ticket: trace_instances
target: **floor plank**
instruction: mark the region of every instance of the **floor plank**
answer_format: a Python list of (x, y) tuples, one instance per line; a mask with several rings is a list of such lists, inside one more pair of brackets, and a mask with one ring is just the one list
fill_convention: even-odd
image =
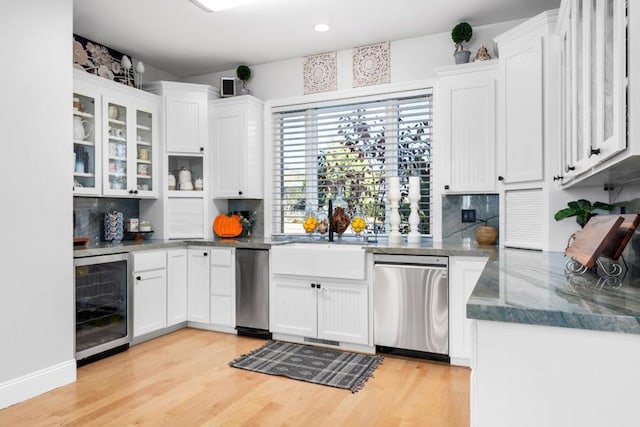
[(260, 346), (264, 340), (193, 329), (184, 329), (131, 348), (125, 352), (80, 368), (76, 382), (0, 411), (0, 426), (203, 426), (442, 426), (453, 427), (469, 425), (469, 370), (440, 363), (386, 355), (383, 362), (363, 389), (357, 393), (228, 367), (228, 362)]

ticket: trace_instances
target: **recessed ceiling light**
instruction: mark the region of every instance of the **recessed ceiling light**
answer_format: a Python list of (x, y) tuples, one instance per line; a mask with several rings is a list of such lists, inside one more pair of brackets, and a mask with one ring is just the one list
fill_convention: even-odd
[(215, 12), (240, 6), (251, 2), (253, 0), (189, 0), (194, 4), (204, 10), (208, 12)]
[(314, 27), (315, 31), (322, 32), (330, 31), (329, 30), (330, 28), (328, 24), (327, 24), (319, 23), (321, 24), (316, 24)]

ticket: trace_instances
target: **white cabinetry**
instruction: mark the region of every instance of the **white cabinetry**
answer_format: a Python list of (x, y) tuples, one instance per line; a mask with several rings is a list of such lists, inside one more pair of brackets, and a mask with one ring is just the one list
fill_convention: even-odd
[(79, 104), (74, 111), (74, 150), (76, 163), (74, 165), (74, 195), (110, 196), (146, 198), (157, 198), (159, 174), (158, 127), (160, 100), (158, 96), (110, 81), (75, 69), (74, 74), (74, 98), (78, 98)]
[(158, 158), (154, 145), (154, 139), (157, 134), (157, 125), (159, 106), (157, 102), (151, 103), (118, 94), (104, 93), (103, 98), (103, 142), (103, 195), (124, 197), (133, 195), (137, 197), (157, 196), (156, 184), (160, 175), (153, 166), (158, 164), (152, 160)]
[(74, 78), (74, 98), (78, 98), (78, 105), (74, 107), (73, 118), (73, 133), (74, 171), (73, 175), (74, 179), (74, 195), (100, 196), (101, 192), (102, 177), (101, 146), (102, 136), (100, 131), (102, 120), (101, 95), (99, 87), (81, 79)]
[[(363, 351), (372, 351), (372, 309), (371, 258), (366, 256), (363, 249), (358, 247), (345, 248), (341, 247), (322, 248), (318, 245), (291, 244), (272, 247), (271, 252), (270, 311), (270, 330), (276, 338), (281, 334), (287, 339), (297, 339), (303, 341), (309, 339), (323, 340), (325, 344), (349, 344)], [(307, 265), (307, 273), (302, 274), (299, 267), (301, 263)], [(340, 263), (341, 257), (350, 261)]]
[(501, 241), (505, 246), (532, 249), (546, 249), (547, 243), (549, 209), (549, 184), (554, 167), (558, 164), (557, 132), (558, 127), (556, 62), (557, 42), (553, 30), (558, 11), (548, 11), (540, 14), (495, 38), (500, 54), (499, 62), (497, 131), (498, 145), (498, 189), (500, 196), (500, 229)]
[(188, 260), (187, 249), (169, 249), (167, 253), (167, 326), (172, 326), (187, 321), (187, 291), (188, 269)]
[(217, 100), (210, 103), (213, 147), (212, 162), (213, 198), (262, 198), (264, 193), (263, 186), (263, 145), (262, 140), (263, 102), (249, 95)]
[(208, 324), (210, 320), (210, 273), (209, 248), (188, 248), (188, 313), (187, 317), (189, 322), (196, 322)]
[(281, 333), (340, 342), (344, 342), (365, 345), (369, 343), (368, 300), (368, 288), (365, 284), (321, 278), (288, 276), (276, 275), (273, 280), (273, 294), (271, 331), (275, 333)]
[[(159, 203), (153, 205), (141, 204), (141, 214), (158, 226), (154, 234), (157, 238), (172, 239), (188, 239), (214, 237), (208, 222), (218, 214), (218, 209), (226, 211), (225, 204), (212, 205), (210, 201), (210, 184), (209, 163), (210, 151), (209, 102), (218, 96), (212, 86), (207, 85), (161, 81), (144, 86), (147, 90), (162, 96), (165, 148), (162, 161), (167, 171), (163, 174), (162, 195)], [(191, 174), (191, 183), (181, 188), (179, 173), (182, 169), (190, 170)], [(169, 188), (168, 174), (174, 175), (177, 186)], [(198, 179), (202, 179), (202, 188), (195, 185)]]
[[(625, 149), (627, 142), (626, 128), (627, 64), (627, 13), (626, 2), (622, 0), (587, 1), (583, 0), (564, 0), (561, 5), (559, 21), (560, 51), (560, 81), (562, 168), (560, 175), (566, 183), (586, 172)], [(630, 27), (634, 20), (630, 17)]]
[(436, 105), (438, 117), (436, 124), (439, 143), (436, 152), (440, 166), (440, 173), (444, 192), (455, 193), (478, 193), (495, 191), (495, 177), (496, 81), (497, 60), (439, 68)]
[(166, 251), (153, 251), (152, 252), (134, 253), (132, 256), (133, 262), (133, 338), (159, 330), (167, 326), (167, 298)]
[(161, 81), (146, 85), (145, 89), (163, 96), (165, 122), (166, 150), (171, 153), (200, 154), (206, 152), (209, 145), (208, 140), (208, 103), (210, 99), (217, 97), (212, 87), (206, 85)]
[(472, 257), (449, 257), (449, 264), (450, 275), (449, 284), (449, 349), (451, 365), (470, 366), (474, 336), (473, 331), (473, 320), (467, 319), (466, 314), (466, 304), (483, 270), (488, 258)]
[(230, 331), (235, 327), (235, 248), (211, 248), (210, 251), (211, 268), (210, 273), (210, 290), (211, 294), (210, 317), (210, 322), (214, 327), (218, 326)]

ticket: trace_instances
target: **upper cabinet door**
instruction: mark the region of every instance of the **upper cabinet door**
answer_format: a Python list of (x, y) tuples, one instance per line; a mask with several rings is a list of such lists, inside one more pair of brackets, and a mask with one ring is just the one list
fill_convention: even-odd
[(444, 192), (465, 193), (495, 192), (496, 140), (496, 61), (487, 61), (480, 64), (471, 64), (464, 66), (448, 67), (439, 72), (438, 95), (436, 103), (439, 112), (436, 124), (440, 150), (442, 170), (443, 188)]
[(562, 3), (559, 23), (561, 50), (560, 54), (561, 92), (561, 131), (563, 171), (565, 183), (625, 149), (627, 145), (626, 128), (627, 83), (626, 50), (627, 23), (626, 19), (627, 7), (625, 0), (567, 0)]
[(108, 142), (103, 145), (104, 163), (103, 193), (106, 195), (127, 196), (131, 194), (135, 186), (130, 175), (131, 168), (135, 168), (130, 159), (130, 152), (132, 148), (130, 142), (132, 135), (132, 112), (125, 99), (115, 99), (105, 94), (103, 98), (103, 109), (106, 119), (103, 123), (103, 139)]
[(166, 115), (166, 135), (167, 151), (177, 153), (203, 153), (207, 144), (207, 136), (208, 132), (207, 121), (207, 99), (206, 94), (202, 95), (185, 93), (182, 97), (174, 94), (168, 95), (165, 99)]
[(85, 195), (98, 196), (101, 192), (101, 125), (101, 97), (99, 89), (95, 87), (80, 81), (74, 81), (73, 134), (73, 154), (74, 158), (73, 171), (73, 185), (74, 195)]
[(264, 168), (263, 147), (263, 102), (254, 97), (246, 95), (237, 97), (218, 100), (211, 102), (211, 115), (213, 152), (211, 164), (212, 185), (214, 198), (262, 198), (264, 193), (264, 181), (263, 172)]
[(500, 135), (500, 170), (505, 183), (516, 183), (543, 180), (543, 137), (544, 133), (543, 112), (543, 78), (542, 37), (538, 35), (530, 38), (523, 38), (500, 47), (501, 63), (501, 88), (500, 92), (503, 102)]

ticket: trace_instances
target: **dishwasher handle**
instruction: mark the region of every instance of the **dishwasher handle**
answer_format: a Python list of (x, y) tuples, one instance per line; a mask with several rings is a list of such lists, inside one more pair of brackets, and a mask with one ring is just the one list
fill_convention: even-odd
[(448, 257), (444, 256), (433, 256), (411, 255), (374, 255), (374, 265), (405, 266), (411, 266), (411, 265), (423, 267), (436, 268), (448, 268)]

